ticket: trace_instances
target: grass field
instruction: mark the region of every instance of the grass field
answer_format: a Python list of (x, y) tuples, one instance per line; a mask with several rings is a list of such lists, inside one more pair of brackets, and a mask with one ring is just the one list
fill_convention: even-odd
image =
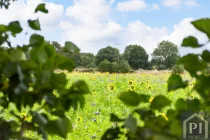
[[(119, 94), (124, 91), (129, 90), (134, 90), (141, 94), (147, 94), (151, 96), (151, 98), (157, 95), (161, 94), (166, 96), (174, 102), (180, 97), (187, 98), (195, 98), (195, 93), (191, 94), (190, 91), (191, 91), (190, 87), (185, 89), (178, 90), (173, 92), (167, 93), (167, 80), (171, 73), (162, 73), (156, 74), (148, 73), (120, 74), (96, 73), (79, 73), (75, 72), (67, 74), (69, 81), (69, 86), (74, 82), (81, 79), (85, 80), (88, 84), (92, 94), (86, 95), (86, 101), (84, 109), (76, 112), (76, 114), (72, 109), (69, 113), (69, 117), (72, 119), (74, 133), (69, 134), (68, 138), (75, 140), (81, 140), (98, 139), (102, 136), (106, 129), (107, 129), (114, 124), (109, 121), (110, 117), (110, 113), (113, 113), (122, 118), (127, 117), (134, 108), (129, 107), (124, 105), (118, 98)], [(145, 104), (140, 104), (140, 107), (149, 107), (149, 103)], [(181, 75), (185, 79), (189, 79), (187, 75)], [(166, 108), (163, 112), (157, 112), (157, 115), (161, 113), (165, 113)], [(170, 108), (173, 108), (173, 104), (172, 104)], [(137, 122), (140, 124), (141, 126), (141, 122)]]

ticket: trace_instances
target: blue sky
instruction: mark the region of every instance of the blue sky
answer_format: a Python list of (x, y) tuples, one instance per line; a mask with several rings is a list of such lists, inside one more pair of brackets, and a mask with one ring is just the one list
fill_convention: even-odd
[[(42, 26), (42, 31), (37, 33), (44, 35), (47, 40), (54, 40), (64, 44), (65, 41), (72, 41), (80, 47), (82, 52), (89, 52), (96, 53), (99, 49), (110, 45), (119, 48), (121, 53), (128, 44), (138, 44), (145, 48), (145, 49), (150, 55), (160, 41), (164, 40), (168, 40), (180, 46), (182, 39), (187, 36), (192, 35), (196, 36), (202, 42), (206, 41), (207, 37), (203, 34), (195, 30), (190, 23), (193, 20), (210, 16), (210, 0), (35, 0), (20, 0), (14, 3), (9, 10), (1, 10), (0, 13), (1, 17), (0, 24), (6, 24), (13, 20), (19, 20), (26, 29), (14, 42), (17, 44), (26, 43), (27, 36), (23, 33), (34, 33), (28, 28), (26, 23), (27, 19), (31, 19), (39, 18)], [(34, 14), (33, 11), (38, 3), (46, 3), (46, 6), (49, 10), (49, 14), (45, 15), (41, 14)], [(192, 50), (186, 49), (180, 49), (181, 53), (189, 52)], [(16, 14), (14, 16), (14, 10)]]

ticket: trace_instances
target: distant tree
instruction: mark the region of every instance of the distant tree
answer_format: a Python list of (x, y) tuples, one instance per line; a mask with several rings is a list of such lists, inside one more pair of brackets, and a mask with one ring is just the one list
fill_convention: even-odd
[(91, 68), (95, 67), (94, 62), (95, 62), (95, 58), (94, 54), (90, 53), (80, 53), (81, 63), (80, 61), (80, 66), (87, 68)]
[(175, 64), (179, 57), (179, 53), (178, 48), (176, 45), (171, 42), (167, 41), (163, 41), (159, 43), (157, 48), (156, 48), (152, 54), (152, 61), (153, 65), (156, 65), (157, 69), (171, 69)]
[(102, 61), (106, 59), (111, 62), (115, 62), (115, 61), (119, 60), (120, 56), (120, 53), (118, 49), (116, 48), (114, 48), (110, 46), (108, 46), (108, 47), (100, 49), (97, 54), (95, 60), (96, 65), (98, 66)]
[(127, 60), (130, 66), (134, 69), (140, 69), (138, 68), (146, 69), (148, 66), (148, 55), (143, 47), (142, 47), (138, 45), (130, 45), (126, 47), (123, 55), (125, 60)]

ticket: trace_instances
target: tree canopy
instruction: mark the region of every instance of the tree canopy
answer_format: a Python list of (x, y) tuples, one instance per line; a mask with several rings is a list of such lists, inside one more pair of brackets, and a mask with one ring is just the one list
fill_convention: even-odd
[(148, 55), (143, 47), (142, 47), (138, 45), (130, 45), (126, 47), (124, 52), (123, 56), (125, 59), (126, 60), (127, 60), (130, 66), (135, 69), (140, 69), (138, 68), (146, 69), (148, 64)]
[(107, 59), (107, 60), (111, 62), (115, 62), (115, 61), (119, 60), (120, 54), (119, 50), (116, 48), (109, 46), (108, 47), (100, 49), (97, 54), (95, 60), (96, 65), (98, 66), (102, 61)]
[(179, 53), (178, 48), (174, 43), (167, 41), (163, 41), (159, 43), (157, 48), (156, 48), (152, 54), (152, 63), (156, 65), (158, 69), (171, 69), (175, 64), (179, 57)]

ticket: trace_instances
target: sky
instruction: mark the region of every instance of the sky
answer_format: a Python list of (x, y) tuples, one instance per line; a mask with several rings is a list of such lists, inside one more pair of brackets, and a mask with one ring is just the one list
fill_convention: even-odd
[[(12, 4), (8, 10), (0, 9), (0, 24), (7, 24), (12, 21), (16, 20), (20, 21), (21, 25), (24, 29), (22, 33), (15, 38), (11, 38), (12, 43), (14, 46), (18, 44), (20, 45), (28, 43), (28, 39), (32, 33), (37, 33), (43, 35), (47, 41), (57, 41), (63, 45), (66, 41), (70, 41), (76, 44), (81, 50), (81, 52), (90, 52), (96, 54), (98, 50), (109, 45), (118, 48), (122, 52), (124, 51), (125, 47), (132, 44), (136, 44), (144, 47), (148, 54), (151, 54), (155, 48), (157, 48), (159, 42), (166, 40), (170, 41), (180, 47), (180, 54), (183, 55), (192, 52), (198, 52), (206, 48), (195, 50), (181, 47), (182, 39), (188, 36), (192, 35), (198, 38), (200, 43), (204, 43), (207, 39), (206, 35), (198, 31), (191, 25), (191, 21), (202, 18), (206, 18), (210, 16), (210, 0), (18, 0)], [(27, 19), (38, 19), (40, 20), (42, 31), (36, 32), (30, 29), (27, 24)], [(49, 13), (45, 14), (41, 13), (35, 14), (34, 11), (36, 7), (39, 3), (45, 3)]]

